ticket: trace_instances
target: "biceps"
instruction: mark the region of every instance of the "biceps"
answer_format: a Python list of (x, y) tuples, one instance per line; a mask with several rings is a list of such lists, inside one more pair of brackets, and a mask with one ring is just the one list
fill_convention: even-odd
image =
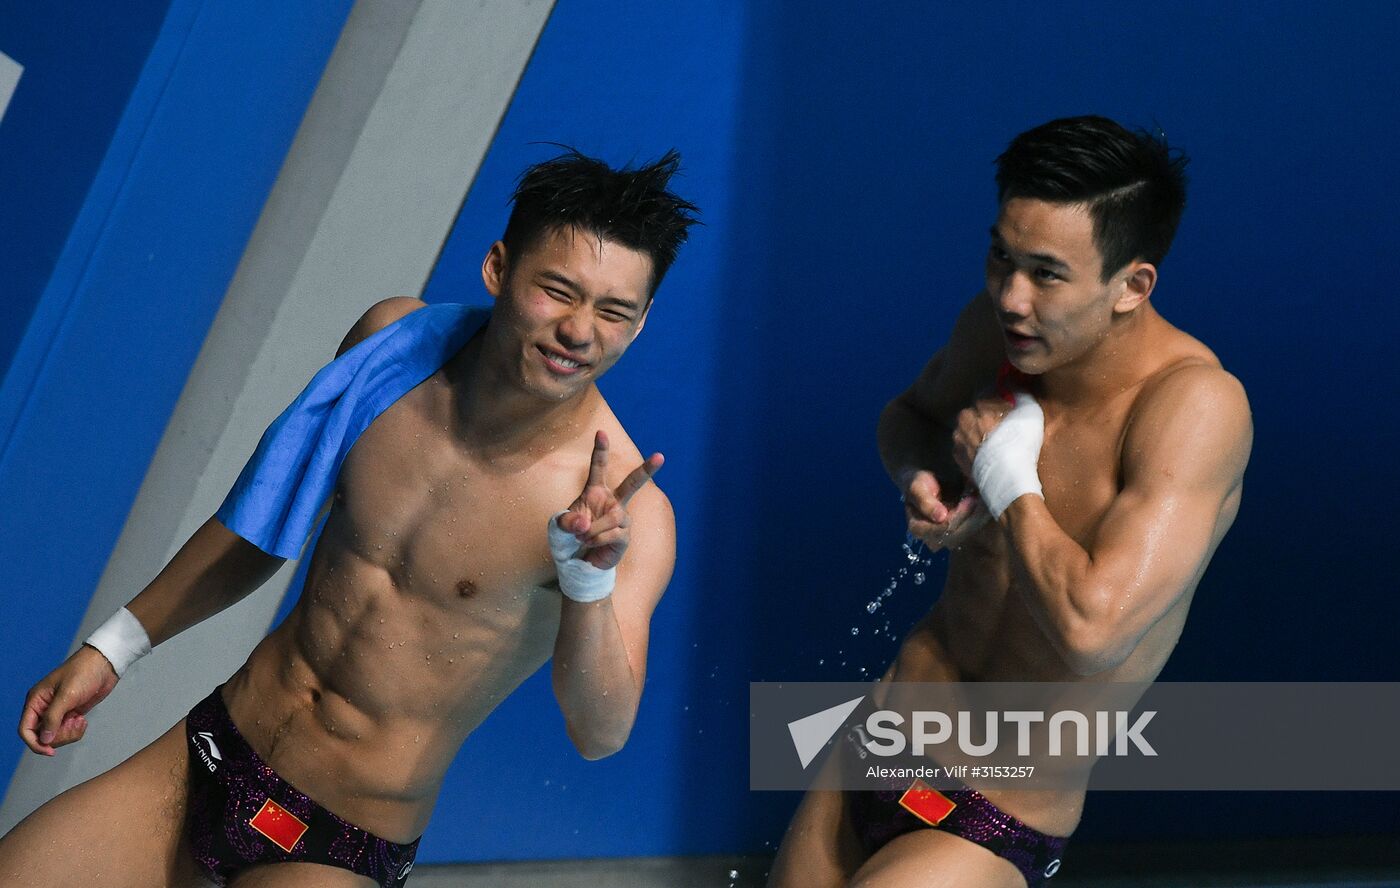
[(1108, 614), (1130, 631), (1145, 632), (1193, 585), (1203, 569), (1213, 545), (1222, 504), (1220, 497), (1212, 492), (1139, 492), (1125, 490), (1115, 501), (1104, 518), (1091, 552), (1094, 594)]

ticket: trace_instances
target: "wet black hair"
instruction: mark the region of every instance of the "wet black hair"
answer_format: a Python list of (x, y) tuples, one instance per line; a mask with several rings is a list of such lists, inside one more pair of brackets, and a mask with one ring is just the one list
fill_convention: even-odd
[(1017, 198), (1034, 198), (1054, 203), (1086, 205), (1093, 221), (1095, 243), (1103, 259), (1101, 281), (1106, 281), (1131, 261), (1140, 260), (1159, 265), (1167, 255), (1185, 206), (1187, 156), (1168, 146), (1163, 132), (1131, 131), (1106, 117), (1082, 116), (1054, 120), (1018, 135), (996, 160), (999, 202)]
[(615, 170), (602, 161), (561, 145), (566, 148), (565, 153), (527, 168), (520, 177), (512, 199), (512, 209), (502, 240), (510, 257), (524, 255), (548, 232), (570, 227), (648, 254), (653, 264), (648, 298), (653, 295), (687, 237), (689, 227), (697, 222), (698, 208), (667, 189), (670, 180), (680, 167), (680, 154), (672, 148), (652, 164)]

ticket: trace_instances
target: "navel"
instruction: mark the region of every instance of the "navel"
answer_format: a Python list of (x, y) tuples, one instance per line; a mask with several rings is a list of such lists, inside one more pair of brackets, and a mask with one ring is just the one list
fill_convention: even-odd
[(477, 593), (477, 587), (470, 579), (462, 579), (457, 582), (456, 587), (458, 594), (462, 597), (471, 597)]

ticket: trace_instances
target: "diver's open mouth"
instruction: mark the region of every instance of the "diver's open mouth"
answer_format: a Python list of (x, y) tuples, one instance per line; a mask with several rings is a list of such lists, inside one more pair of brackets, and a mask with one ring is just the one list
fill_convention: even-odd
[(1009, 329), (1004, 329), (1004, 334), (1006, 339), (1011, 346), (1018, 349), (1027, 348), (1040, 341), (1039, 337), (1032, 336), (1021, 334)]
[(548, 369), (561, 375), (572, 375), (588, 367), (588, 363), (572, 357), (564, 353), (549, 349), (543, 346), (536, 346), (542, 356)]

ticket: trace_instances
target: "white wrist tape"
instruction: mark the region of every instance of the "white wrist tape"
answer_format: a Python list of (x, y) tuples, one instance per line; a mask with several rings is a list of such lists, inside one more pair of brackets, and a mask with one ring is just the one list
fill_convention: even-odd
[(973, 479), (983, 502), (994, 517), (998, 518), (1020, 496), (1028, 494), (1044, 497), (1037, 470), (1037, 465), (1044, 435), (1044, 413), (1032, 396), (1018, 392), (1015, 396), (1015, 406), (982, 442), (973, 463)]
[(152, 650), (149, 636), (139, 620), (124, 606), (113, 615), (88, 637), (84, 643), (98, 650), (110, 661), (117, 675), (121, 677), (129, 666)]
[(571, 533), (559, 526), (558, 520), (567, 510), (558, 513), (550, 518), (548, 524), (548, 541), (551, 555), (555, 563), (561, 592), (570, 599), (582, 603), (595, 602), (607, 597), (612, 593), (615, 584), (616, 568), (601, 569), (581, 558), (575, 557), (582, 548), (577, 538)]

